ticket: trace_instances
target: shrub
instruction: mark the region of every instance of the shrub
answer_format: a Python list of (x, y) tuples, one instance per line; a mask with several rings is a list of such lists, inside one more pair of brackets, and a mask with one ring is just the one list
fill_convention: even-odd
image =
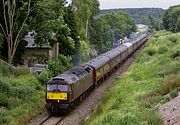
[(17, 76), (29, 74), (28, 71), (23, 68), (16, 68), (13, 72), (13, 73), (17, 78)]
[(166, 94), (167, 94), (173, 89), (177, 87), (180, 87), (180, 75), (171, 75), (167, 76), (167, 77), (164, 83), (160, 86), (161, 94), (165, 95)]
[(21, 99), (23, 99), (30, 100), (33, 92), (33, 88), (32, 88), (28, 86), (19, 86), (15, 87), (12, 87), (11, 90), (11, 95), (13, 95)]
[(70, 63), (72, 59), (70, 56), (65, 56), (60, 54), (57, 59), (50, 60), (48, 63), (48, 67), (53, 76), (55, 76), (70, 68), (71, 67), (71, 63)]
[(37, 78), (41, 83), (41, 84), (45, 85), (48, 81), (49, 80), (52, 78), (52, 73), (49, 71), (45, 71), (47, 72), (42, 72), (41, 74), (37, 76)]
[(6, 83), (0, 79), (0, 92), (8, 93), (10, 89), (10, 85)]
[(5, 94), (1, 93), (0, 94), (0, 108), (1, 106), (8, 107), (9, 106), (8, 103), (8, 98)]

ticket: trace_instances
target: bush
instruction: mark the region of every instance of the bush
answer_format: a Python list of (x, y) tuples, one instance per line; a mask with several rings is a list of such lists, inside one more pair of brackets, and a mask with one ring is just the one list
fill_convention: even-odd
[(72, 59), (70, 56), (65, 56), (60, 54), (57, 59), (50, 60), (48, 63), (48, 67), (49, 69), (52, 74), (52, 76), (55, 76), (70, 68), (71, 67), (71, 63), (70, 63)]
[(171, 75), (167, 76), (167, 77), (164, 83), (160, 86), (161, 94), (163, 94), (163, 95), (167, 94), (172, 90), (177, 87), (180, 87), (180, 75)]
[[(16, 69), (12, 69), (7, 66), (3, 65), (0, 65), (0, 124), (10, 124), (14, 125), (25, 124), (33, 117), (38, 114), (38, 113), (44, 106), (44, 96), (43, 98), (44, 93), (43, 93), (41, 84), (39, 84), (38, 80), (32, 75), (28, 74), (25, 70), (20, 68)], [(30, 109), (29, 107), (34, 107)], [(28, 104), (25, 106), (23, 105)]]
[(16, 77), (22, 75), (24, 75), (29, 74), (27, 70), (23, 68), (16, 68), (13, 72), (13, 73), (15, 76)]
[(15, 87), (12, 87), (11, 90), (11, 97), (13, 94), (16, 98), (17, 97), (21, 99), (30, 100), (33, 93), (33, 88), (28, 86), (19, 86)]
[(52, 74), (49, 70), (45, 72), (42, 72), (39, 76), (38, 74), (37, 78), (41, 83), (41, 84), (45, 85), (48, 81), (49, 80), (52, 78)]
[(1, 93), (0, 94), (0, 107), (3, 106), (4, 107), (8, 107), (9, 106), (8, 103), (8, 98), (5, 94)]
[(10, 89), (10, 85), (6, 83), (0, 79), (0, 92), (8, 93)]

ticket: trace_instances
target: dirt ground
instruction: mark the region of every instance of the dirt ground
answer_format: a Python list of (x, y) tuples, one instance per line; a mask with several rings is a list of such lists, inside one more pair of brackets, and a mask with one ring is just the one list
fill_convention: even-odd
[(180, 125), (180, 93), (179, 96), (164, 104), (159, 107), (159, 112), (163, 119), (163, 125)]

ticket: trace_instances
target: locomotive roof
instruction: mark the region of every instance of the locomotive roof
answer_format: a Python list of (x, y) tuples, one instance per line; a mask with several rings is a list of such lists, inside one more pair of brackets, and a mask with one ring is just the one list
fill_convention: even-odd
[(106, 56), (102, 55), (99, 56), (86, 63), (85, 64), (89, 65), (97, 69), (104, 65), (111, 60), (110, 59), (110, 58)]
[(80, 67), (76, 67), (67, 71), (63, 72), (65, 73), (60, 74), (57, 76), (51, 79), (48, 83), (52, 84), (50, 83), (53, 81), (57, 81), (55, 80), (59, 81), (62, 81), (63, 83), (63, 81), (69, 84), (74, 83), (78, 80), (82, 78), (89, 73), (85, 70), (84, 69), (85, 65), (84, 67), (82, 66), (78, 66)]

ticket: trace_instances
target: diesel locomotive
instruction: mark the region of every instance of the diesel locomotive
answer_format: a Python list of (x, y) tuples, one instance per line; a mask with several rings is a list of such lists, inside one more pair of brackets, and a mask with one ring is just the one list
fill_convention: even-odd
[(79, 66), (69, 70), (55, 77), (48, 81), (46, 85), (46, 107), (47, 111), (52, 113), (55, 112), (69, 112), (74, 106), (79, 104), (82, 100), (86, 98), (86, 97), (90, 91), (101, 83), (113, 72), (121, 65), (123, 61), (124, 61), (148, 39), (148, 35), (147, 34), (143, 34), (136, 38), (132, 39), (131, 39), (125, 43), (121, 44), (120, 46), (109, 51)]

